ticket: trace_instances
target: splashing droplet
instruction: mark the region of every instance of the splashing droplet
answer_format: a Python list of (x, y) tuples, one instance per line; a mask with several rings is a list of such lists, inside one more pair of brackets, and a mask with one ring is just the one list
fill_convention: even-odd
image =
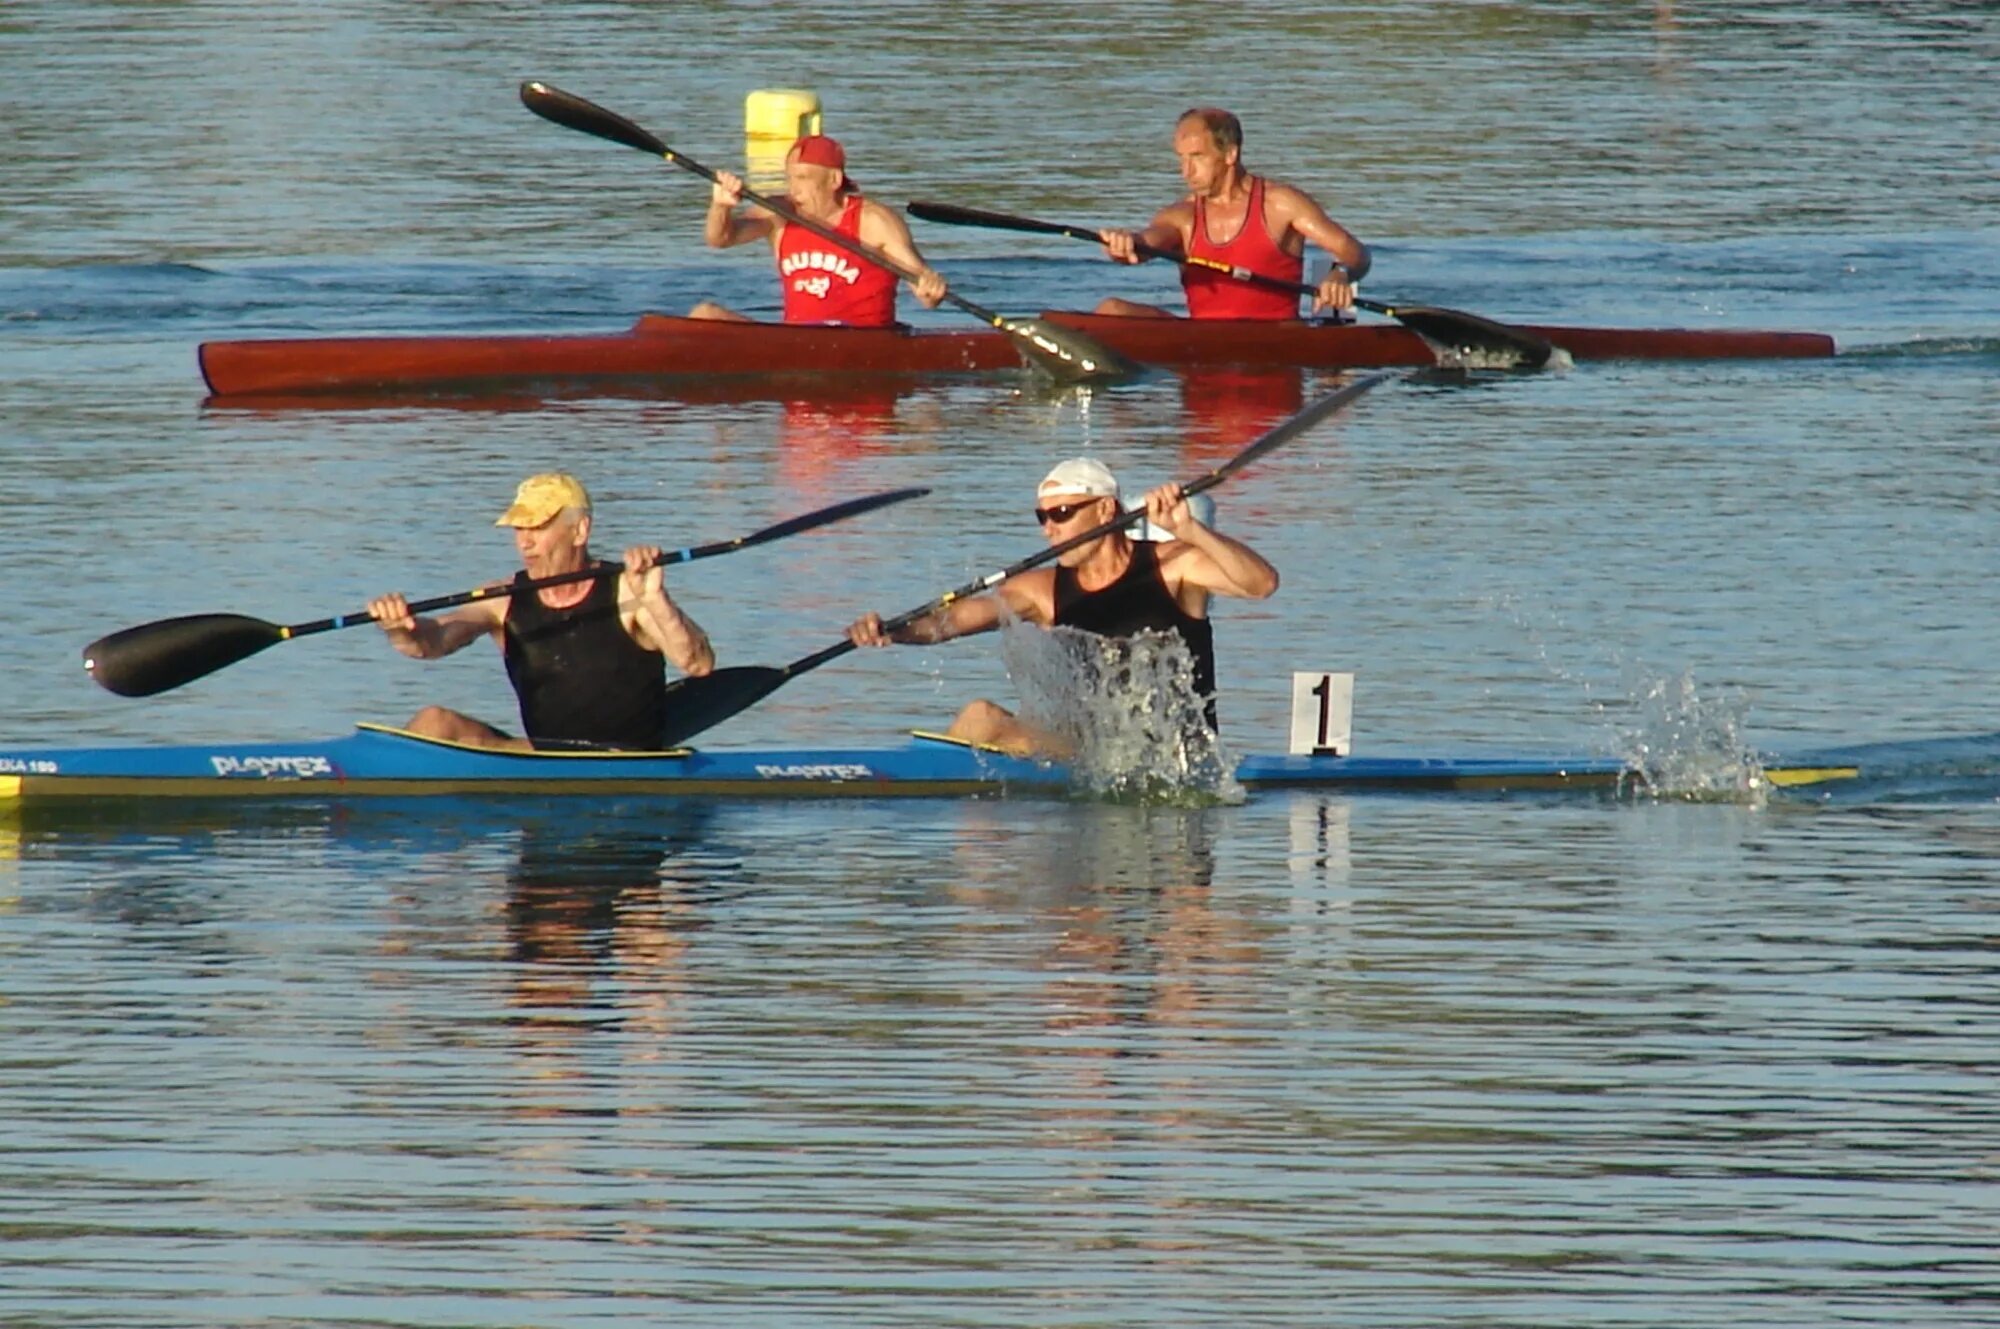
[(1016, 624), (1002, 632), (1002, 652), (1010, 678), (1022, 692), (1022, 719), (1056, 738), (1071, 753), (1066, 759), (1078, 787), (1088, 792), (1114, 799), (1170, 803), (1241, 802), (1246, 795), (1233, 778), (1234, 763), (1206, 719), (1207, 700), (1195, 694), (1193, 658), (1178, 634), (1149, 632), (1117, 640), (1066, 628), (1046, 629)]

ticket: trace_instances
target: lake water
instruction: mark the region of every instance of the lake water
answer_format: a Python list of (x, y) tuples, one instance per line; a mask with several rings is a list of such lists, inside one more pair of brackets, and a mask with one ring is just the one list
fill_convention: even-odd
[[(419, 666), (364, 629), (293, 642), (170, 695), (131, 702), (91, 686), (77, 651), (106, 630), (172, 614), (229, 610), (287, 623), (480, 584), (513, 566), (493, 517), (522, 473), (564, 465), (595, 490), (600, 548), (723, 540), (824, 502), (915, 483), (934, 497), (672, 576), (728, 663), (782, 663), (1038, 547), (1031, 487), (1056, 458), (1094, 452), (1135, 488), (1207, 470), (1335, 379), (1167, 376), (1086, 394), (1000, 381), (839, 392), (255, 411), (204, 407), (193, 348), (208, 339), (362, 332), (608, 330), (706, 298), (769, 312), (776, 292), (762, 256), (700, 247), (701, 181), (526, 114), (515, 86), (540, 77), (618, 110), (712, 165), (740, 165), (743, 95), (760, 86), (815, 88), (867, 188), (1073, 222), (1136, 222), (1175, 194), (1170, 122), (1192, 102), (1238, 110), (1252, 165), (1311, 188), (1379, 254), (1367, 294), (1535, 322), (1827, 331), (1832, 361), (1620, 365), (1391, 384), (1218, 492), (1221, 521), (1281, 567), (1277, 598), (1218, 608), (1225, 736), (1242, 751), (1283, 749), (1292, 669), (1353, 669), (1363, 752), (1559, 749), (1690, 760), (1867, 743), (1870, 779), (1762, 802), (1289, 795), (1194, 809), (1079, 802), (402, 805), (0, 822), (0, 1321), (31, 1326), (697, 1324), (1999, 1325), (2000, 623), (2000, 17), (1980, 5), (1401, 4), (755, 5), (12, 0), (0, 14), (0, 443), (8, 458), (9, 629), (0, 645), (0, 741), (7, 745), (319, 736), (438, 701), (504, 721), (512, 696), (484, 650)], [(713, 744), (891, 743), (976, 695), (1013, 695), (995, 641), (846, 657), (709, 735)], [(1072, 241), (920, 225), (917, 240), (966, 296), (1011, 311), (1174, 295), (1170, 272), (1115, 270)]]

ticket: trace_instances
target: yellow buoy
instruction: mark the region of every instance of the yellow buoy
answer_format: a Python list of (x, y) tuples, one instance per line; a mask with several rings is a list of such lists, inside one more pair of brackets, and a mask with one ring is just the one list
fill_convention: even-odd
[(745, 134), (749, 140), (780, 140), (787, 146), (798, 137), (821, 133), (821, 103), (814, 91), (799, 89), (760, 89), (747, 94), (745, 105)]
[(784, 171), (786, 155), (796, 138), (822, 132), (821, 104), (814, 91), (798, 89), (763, 89), (749, 93), (745, 103), (745, 174), (751, 189), (768, 194), (783, 193), (786, 186)]

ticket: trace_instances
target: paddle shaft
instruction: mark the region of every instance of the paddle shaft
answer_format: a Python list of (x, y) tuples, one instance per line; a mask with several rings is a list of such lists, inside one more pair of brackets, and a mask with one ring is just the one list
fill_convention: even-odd
[[(780, 522), (743, 537), (665, 552), (649, 566), (673, 566), (729, 553), (930, 493), (928, 488), (912, 487), (848, 501)], [(623, 565), (599, 565), (564, 573), (471, 590), (412, 603), (408, 606), (412, 616), (514, 593), (518, 590), (538, 590), (622, 573)], [(340, 615), (279, 629), (284, 640), (376, 621), (365, 610), (358, 614)]]
[[(303, 636), (377, 621), (364, 611), (287, 627), (235, 614), (194, 615), (156, 621), (111, 633), (84, 647), (85, 668), (101, 686), (124, 696), (148, 696), (175, 688), (247, 658), (274, 645)], [(782, 521), (737, 539), (681, 549), (661, 556), (654, 565), (685, 563), (768, 542), (928, 493), (928, 488), (908, 488), (850, 500)], [(518, 584), (508, 583), (424, 601), (409, 607), (414, 615), (514, 592)], [(621, 565), (597, 566), (525, 581), (520, 588), (535, 589), (598, 578), (623, 569)]]
[[(912, 201), (906, 209), (919, 219), (1055, 235), (1102, 244), (1101, 233), (1084, 227), (1048, 222), (927, 201)], [(1182, 266), (1218, 272), (1247, 284), (1304, 296), (1317, 295), (1316, 286), (1273, 277), (1207, 257), (1181, 254), (1135, 240), (1134, 252), (1144, 257), (1174, 261)], [(1355, 295), (1353, 303), (1361, 308), (1393, 317), (1396, 308)]]

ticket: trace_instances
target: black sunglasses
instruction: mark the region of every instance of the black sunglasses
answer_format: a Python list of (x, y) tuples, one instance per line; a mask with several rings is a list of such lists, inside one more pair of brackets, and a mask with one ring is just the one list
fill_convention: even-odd
[(1047, 508), (1037, 507), (1033, 510), (1037, 524), (1066, 522), (1079, 512), (1095, 504), (1099, 500), (1092, 498), (1078, 502), (1063, 504)]

